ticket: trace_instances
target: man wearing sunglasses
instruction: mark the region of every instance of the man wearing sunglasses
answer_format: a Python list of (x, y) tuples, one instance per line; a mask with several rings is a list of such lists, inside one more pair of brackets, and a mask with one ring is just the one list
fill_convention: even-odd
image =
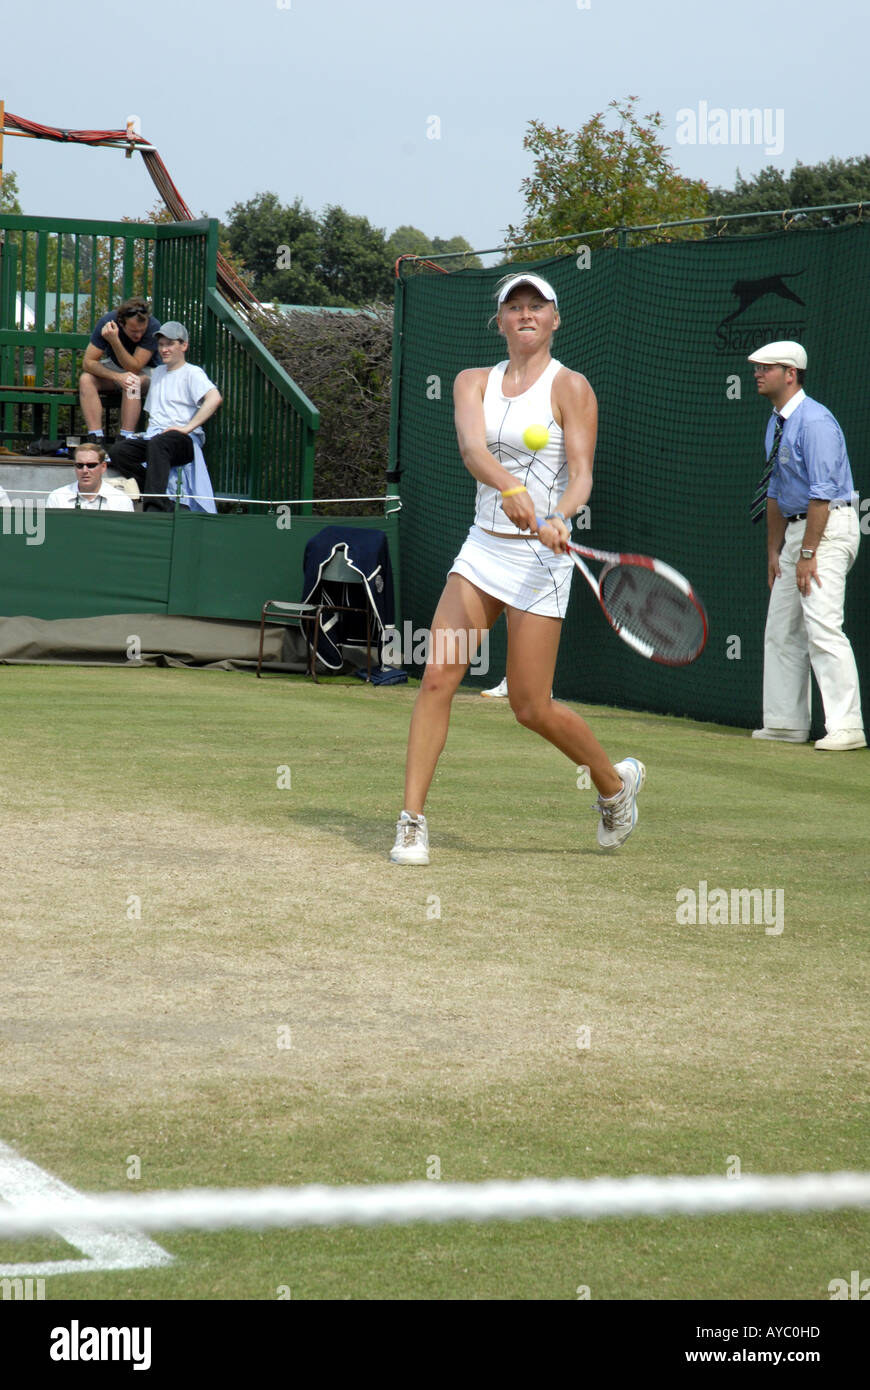
[(102, 447), (87, 443), (78, 445), (74, 453), (75, 481), (50, 493), (46, 500), (46, 508), (91, 511), (109, 511), (130, 512), (134, 510), (132, 499), (123, 491), (104, 481), (107, 464), (107, 457)]
[(842, 429), (830, 411), (803, 392), (807, 355), (801, 344), (784, 340), (770, 343), (750, 354), (759, 394), (772, 404), (765, 442), (766, 463), (749, 510), (753, 522), (766, 516), (767, 534), (769, 603), (764, 646), (763, 725), (752, 737), (800, 744), (808, 741), (811, 715), (811, 670), (818, 684), (825, 716), (827, 734), (814, 744), (821, 751), (846, 751), (866, 747), (856, 662), (843, 626), (846, 577), (857, 556), (860, 534), (852, 474)]

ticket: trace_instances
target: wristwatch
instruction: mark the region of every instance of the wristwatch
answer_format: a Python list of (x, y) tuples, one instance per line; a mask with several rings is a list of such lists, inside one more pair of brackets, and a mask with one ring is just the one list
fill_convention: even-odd
[(815, 549), (802, 548), (800, 552), (801, 559), (807, 560), (812, 559), (815, 553)]

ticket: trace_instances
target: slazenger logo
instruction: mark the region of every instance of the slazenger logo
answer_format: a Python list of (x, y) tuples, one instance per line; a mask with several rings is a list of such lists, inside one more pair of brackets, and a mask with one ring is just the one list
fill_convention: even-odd
[(731, 286), (731, 293), (738, 300), (737, 307), (723, 317), (716, 329), (717, 351), (732, 351), (749, 352), (765, 343), (785, 338), (800, 339), (805, 328), (805, 319), (772, 318), (761, 323), (745, 324), (735, 327), (735, 322), (759, 301), (769, 295), (806, 308), (805, 302), (785, 281), (795, 279), (805, 272), (801, 270), (748, 280), (738, 280)]
[(50, 1357), (56, 1361), (132, 1361), (134, 1370), (148, 1370), (151, 1365), (151, 1327), (140, 1328), (79, 1326), (79, 1320), (73, 1319), (69, 1327), (58, 1326), (51, 1330)]

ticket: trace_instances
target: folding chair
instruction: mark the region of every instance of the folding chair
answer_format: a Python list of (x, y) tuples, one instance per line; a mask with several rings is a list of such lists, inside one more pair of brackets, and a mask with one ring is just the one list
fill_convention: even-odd
[[(287, 624), (298, 622), (304, 635), (307, 622), (314, 625), (313, 637), (306, 634), (309, 650), (308, 672), (315, 683), (319, 683), (316, 672), (317, 650), (320, 633), (327, 632), (336, 620), (333, 616), (324, 624), (322, 615), (363, 614), (366, 620), (366, 658), (368, 679), (371, 680), (371, 612), (367, 602), (361, 606), (334, 603), (327, 598), (315, 603), (297, 603), (271, 599), (262, 605), (257, 676), (261, 675), (266, 617)], [(320, 579), (344, 585), (343, 596), (348, 597), (348, 586), (363, 587), (359, 573), (349, 565), (344, 554), (336, 553), (322, 569)]]

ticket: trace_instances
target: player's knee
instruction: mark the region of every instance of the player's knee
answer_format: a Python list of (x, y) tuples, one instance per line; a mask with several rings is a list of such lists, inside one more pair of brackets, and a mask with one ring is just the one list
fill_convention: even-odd
[(461, 679), (461, 672), (457, 673), (456, 668), (437, 662), (429, 662), (426, 667), (421, 685), (427, 694), (451, 699)]
[(512, 710), (516, 719), (522, 726), (534, 731), (538, 731), (546, 724), (550, 709), (551, 702), (549, 698), (545, 700), (534, 697), (512, 697), (509, 690), (509, 698)]

